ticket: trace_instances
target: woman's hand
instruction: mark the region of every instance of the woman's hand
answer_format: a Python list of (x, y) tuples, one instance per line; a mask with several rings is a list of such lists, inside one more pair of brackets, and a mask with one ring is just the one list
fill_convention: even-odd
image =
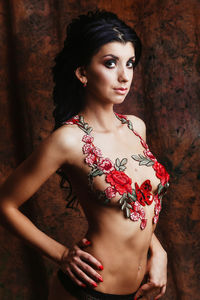
[(96, 272), (95, 268), (99, 270), (103, 270), (103, 267), (101, 263), (94, 257), (90, 254), (82, 250), (82, 248), (86, 247), (91, 244), (90, 243), (86, 238), (83, 238), (79, 243), (68, 250), (64, 251), (60, 265), (61, 268), (64, 273), (70, 277), (73, 282), (80, 286), (86, 287), (86, 284), (92, 287), (96, 287), (98, 283), (103, 281), (102, 277)]
[(154, 300), (160, 299), (164, 294), (166, 290), (167, 278), (167, 254), (162, 247), (159, 251), (151, 253), (151, 255), (149, 259), (148, 258), (146, 274), (148, 279), (147, 278), (147, 283), (143, 284), (139, 289), (137, 292), (135, 299), (152, 299), (151, 297), (152, 295)]

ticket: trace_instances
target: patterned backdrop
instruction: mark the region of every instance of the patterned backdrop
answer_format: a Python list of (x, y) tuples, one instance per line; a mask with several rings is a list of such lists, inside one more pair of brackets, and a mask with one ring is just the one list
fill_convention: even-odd
[[(135, 71), (133, 84), (130, 94), (122, 105), (116, 108), (117, 112), (136, 114), (143, 119), (147, 126), (147, 140), (152, 151), (160, 162), (164, 164), (171, 175), (171, 187), (165, 198), (159, 224), (156, 231), (158, 236), (168, 253), (168, 289), (163, 299), (175, 299), (180, 300), (199, 299), (200, 260), (199, 256), (200, 244), (200, 211), (199, 207), (200, 179), (200, 133), (199, 129), (200, 111), (200, 53), (199, 49), (200, 37), (200, 0), (99, 0), (59, 0), (1, 0), (0, 5), (0, 160), (0, 182), (3, 182), (13, 169), (31, 153), (41, 140), (48, 136), (53, 128), (52, 112), (53, 108), (52, 93), (53, 85), (51, 71), (55, 54), (62, 48), (66, 24), (74, 17), (97, 7), (113, 11), (135, 28), (143, 43), (143, 53), (141, 62)], [(5, 229), (0, 228), (0, 300), (47, 300), (49, 281), (57, 266), (20, 241)], [(87, 223), (83, 215), (65, 207), (67, 191), (59, 188), (59, 177), (55, 173), (21, 209), (40, 229), (59, 241), (69, 246), (83, 237), (87, 229)]]

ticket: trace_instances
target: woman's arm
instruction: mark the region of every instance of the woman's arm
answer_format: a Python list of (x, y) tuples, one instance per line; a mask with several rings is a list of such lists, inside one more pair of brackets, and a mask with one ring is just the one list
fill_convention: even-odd
[[(69, 252), (69, 250), (63, 245), (50, 237), (36, 227), (24, 214), (20, 212), (19, 207), (30, 198), (47, 179), (58, 169), (64, 164), (68, 163), (74, 159), (74, 150), (77, 142), (73, 135), (66, 133), (70, 131), (66, 127), (57, 130), (45, 140), (41, 144), (32, 154), (29, 158), (24, 161), (7, 179), (0, 189), (0, 219), (3, 225), (9, 229), (43, 254), (48, 257), (56, 263), (62, 265), (64, 255), (65, 259)], [(86, 261), (90, 262), (98, 268), (102, 264), (89, 254), (83, 251), (79, 247), (78, 252), (79, 257), (84, 257)], [(90, 272), (94, 278), (97, 278), (99, 274), (90, 267)], [(86, 281), (92, 284), (93, 280), (88, 277)], [(79, 266), (82, 263), (80, 259)]]
[(19, 207), (33, 195), (38, 189), (61, 165), (67, 161), (67, 158), (64, 154), (64, 145), (62, 144), (60, 132), (56, 132), (42, 142), (40, 146), (33, 152), (31, 156), (22, 163), (8, 178), (4, 184), (0, 187), (0, 210), (1, 218), (7, 226), (13, 232), (22, 238), (54, 261), (59, 263), (63, 252), (67, 248), (49, 237), (37, 228), (35, 226), (27, 217), (20, 212)]
[(163, 248), (155, 235), (153, 233), (150, 245), (150, 256), (147, 263), (147, 268), (146, 272), (147, 272), (148, 279), (147, 283), (143, 284), (138, 291), (135, 298), (139, 299), (149, 295), (153, 293), (154, 297), (155, 300), (161, 298), (164, 294), (166, 290), (167, 278), (167, 254), (165, 250)]

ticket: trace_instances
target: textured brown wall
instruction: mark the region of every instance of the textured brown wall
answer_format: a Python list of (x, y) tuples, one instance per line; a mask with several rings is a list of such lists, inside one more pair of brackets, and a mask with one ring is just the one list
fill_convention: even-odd
[[(157, 233), (168, 252), (169, 260), (168, 289), (163, 299), (199, 300), (200, 260), (199, 256), (200, 224), (199, 194), (200, 190), (200, 157), (199, 153), (200, 137), (199, 129), (200, 109), (200, 54), (199, 50), (200, 28), (200, 0), (124, 0), (102, 1), (90, 0), (64, 0), (60, 1), (52, 0), (2, 0), (0, 4), (0, 72), (0, 160), (1, 183), (15, 167), (30, 154), (33, 148), (50, 133), (53, 127), (52, 110), (52, 83), (51, 70), (54, 56), (62, 46), (66, 25), (73, 17), (96, 7), (103, 8), (113, 11), (135, 28), (143, 42), (143, 54), (141, 62), (136, 71), (132, 90), (124, 104), (116, 108), (118, 111), (132, 113), (142, 117), (147, 124), (148, 142), (153, 152), (166, 167), (171, 175), (171, 188), (165, 198)], [(0, 300), (25, 300), (46, 299), (48, 291), (48, 281), (56, 266), (0, 227)], [(78, 212), (65, 209), (65, 192), (59, 189), (59, 179), (57, 175), (53, 175), (32, 198), (24, 205), (23, 210), (40, 229), (68, 246), (83, 237), (88, 225), (83, 217)]]

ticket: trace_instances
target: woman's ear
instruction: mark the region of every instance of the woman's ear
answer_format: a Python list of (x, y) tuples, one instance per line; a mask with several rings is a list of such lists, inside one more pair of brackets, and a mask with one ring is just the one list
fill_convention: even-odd
[(79, 80), (80, 80), (83, 85), (86, 85), (87, 83), (87, 79), (86, 75), (85, 68), (81, 66), (82, 67), (78, 67), (75, 71), (75, 74), (78, 79)]

